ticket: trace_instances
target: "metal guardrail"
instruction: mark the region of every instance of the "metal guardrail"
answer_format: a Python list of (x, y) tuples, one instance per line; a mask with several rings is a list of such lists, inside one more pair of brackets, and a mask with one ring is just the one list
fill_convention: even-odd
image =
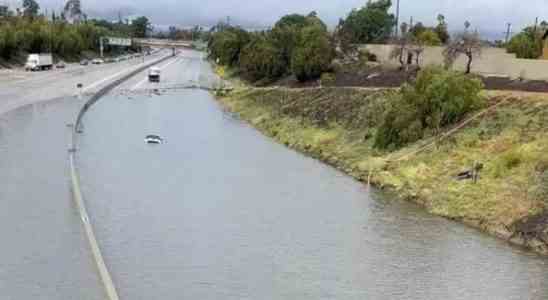
[(168, 56), (138, 68), (125, 75), (104, 87), (92, 96), (84, 105), (79, 112), (72, 130), (71, 150), (69, 152), (69, 160), (73, 198), (78, 209), (85, 231), (99, 274), (104, 286), (107, 296), (109, 300), (119, 300), (119, 297), (99, 247), (85, 204), (84, 199), (82, 195), (78, 171), (75, 162), (75, 156), (77, 136), (80, 131), (82, 120), (87, 111), (105, 95), (123, 82), (152, 66), (162, 62), (173, 57)]

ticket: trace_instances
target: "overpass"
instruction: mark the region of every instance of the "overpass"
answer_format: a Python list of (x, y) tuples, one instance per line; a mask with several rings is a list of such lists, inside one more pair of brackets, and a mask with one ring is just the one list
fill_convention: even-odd
[(136, 44), (143, 46), (157, 47), (164, 48), (192, 48), (192, 46), (191, 41), (169, 40), (171, 39), (151, 39), (153, 38), (146, 39), (142, 39), (134, 38), (133, 41)]

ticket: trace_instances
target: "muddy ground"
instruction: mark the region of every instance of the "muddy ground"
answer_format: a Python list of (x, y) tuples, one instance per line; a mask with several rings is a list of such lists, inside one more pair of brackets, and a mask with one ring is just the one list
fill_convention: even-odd
[[(412, 81), (417, 76), (418, 70), (414, 69), (407, 71), (403, 71), (395, 69), (384, 69), (380, 67), (373, 67), (363, 71), (356, 72), (354, 71), (339, 71), (334, 73), (334, 80), (329, 82), (322, 82), (322, 86), (343, 87), (381, 87), (392, 88), (401, 86), (404, 83)], [(480, 78), (488, 90), (501, 90), (548, 93), (548, 82), (539, 80), (521, 80), (502, 77), (487, 77), (475, 75)], [(316, 80), (302, 83), (298, 81), (293, 77), (288, 77), (271, 84), (274, 86), (279, 86), (295, 88), (316, 87), (320, 85), (320, 81)]]

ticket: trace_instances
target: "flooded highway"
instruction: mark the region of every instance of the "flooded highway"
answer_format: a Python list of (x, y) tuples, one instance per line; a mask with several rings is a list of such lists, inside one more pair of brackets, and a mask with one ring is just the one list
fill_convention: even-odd
[[(548, 259), (532, 255), (462, 225), (429, 215), (414, 205), (394, 199), (391, 195), (372, 190), (328, 166), (278, 145), (222, 109), (207, 91), (192, 89), (169, 89), (190, 82), (214, 82), (212, 71), (196, 52), (185, 52), (173, 62), (162, 64), (162, 84), (150, 84), (139, 75), (93, 106), (84, 119), (84, 133), (79, 137), (77, 159), (85, 200), (100, 245), (121, 299), (498, 299), (548, 299)], [(0, 299), (103, 299), (104, 295), (75, 209), (70, 199), (66, 156), (69, 134), (66, 122), (72, 121), (82, 103), (73, 99), (62, 99), (12, 111), (0, 117), (0, 230), (4, 238), (0, 259)], [(163, 145), (147, 145), (143, 139), (152, 134), (164, 138)]]
[(81, 226), (81, 221), (71, 198), (68, 172), (67, 155), (70, 139), (70, 129), (65, 125), (73, 118), (83, 103), (73, 98), (67, 98), (26, 106), (0, 116), (0, 234), (2, 241), (0, 248), (0, 299), (104, 299), (105, 295), (95, 268), (90, 251)]

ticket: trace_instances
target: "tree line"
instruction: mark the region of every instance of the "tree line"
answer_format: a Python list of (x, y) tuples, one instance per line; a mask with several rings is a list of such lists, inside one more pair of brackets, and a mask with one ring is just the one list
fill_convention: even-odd
[(410, 26), (404, 23), (405, 30), (400, 36), (394, 37), (393, 32), (396, 22), (395, 16), (388, 11), (392, 4), (391, 0), (367, 1), (365, 6), (351, 11), (346, 18), (340, 20), (338, 25), (333, 32), (329, 32), (324, 22), (313, 12), (307, 15), (293, 14), (284, 16), (269, 30), (257, 32), (250, 32), (240, 28), (221, 23), (214, 27), (209, 42), (210, 57), (220, 64), (238, 68), (242, 76), (253, 81), (267, 80), (272, 81), (285, 75), (292, 74), (296, 76), (298, 80), (303, 81), (319, 78), (323, 72), (329, 71), (333, 59), (339, 54), (345, 56), (359, 55), (357, 50), (357, 44), (396, 42), (415, 43), (423, 49), (425, 45), (441, 45), (449, 42), (449, 36), (445, 19), (441, 14), (438, 18), (438, 25), (434, 27), (427, 27), (420, 23)]
[(238, 68), (243, 77), (253, 81), (264, 80), (273, 80), (289, 73), (293, 73), (301, 81), (317, 78), (328, 69), (335, 54), (334, 46), (326, 26), (317, 16), (314, 11), (307, 15), (292, 14), (282, 17), (271, 30), (256, 32), (249, 32), (241, 28), (222, 24), (217, 25), (208, 43), (210, 56), (220, 64)]
[[(131, 24), (122, 22), (112, 22), (104, 20), (87, 20), (87, 16), (83, 21), (70, 24), (60, 15), (56, 15), (54, 11), (49, 15), (40, 14), (40, 6), (35, 0), (24, 0), (22, 11), (15, 12), (4, 11), (0, 18), (0, 57), (6, 60), (12, 59), (21, 53), (31, 53), (50, 52), (62, 58), (73, 59), (78, 57), (84, 51), (99, 51), (99, 41), (101, 37), (111, 36), (120, 37), (145, 37), (152, 29), (149, 20), (145, 17), (136, 18)], [(106, 50), (110, 50), (107, 45)]]

